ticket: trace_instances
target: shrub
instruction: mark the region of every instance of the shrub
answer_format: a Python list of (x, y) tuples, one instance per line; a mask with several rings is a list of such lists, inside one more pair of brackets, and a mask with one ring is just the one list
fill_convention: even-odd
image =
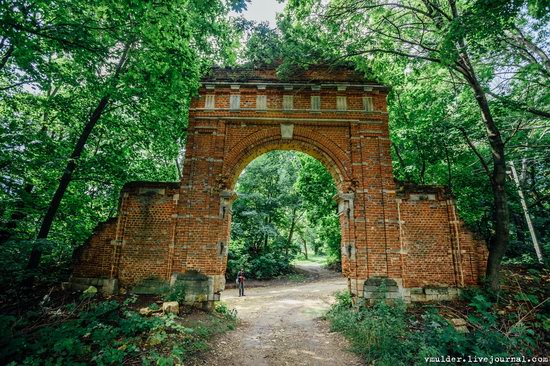
[(475, 355), (479, 357), (520, 355), (532, 356), (537, 344), (537, 338), (533, 331), (520, 322), (506, 329), (500, 327), (492, 302), (478, 290), (467, 292), (465, 296), (471, 299), (469, 304), (472, 311), (467, 318), (471, 331), (466, 334), (459, 333), (439, 312), (437, 308), (423, 306), (420, 316), (409, 313), (404, 303), (398, 301), (392, 304), (380, 300), (371, 306), (360, 306), (353, 308), (350, 294), (346, 292), (336, 295), (337, 301), (327, 314), (332, 330), (342, 332), (351, 342), (353, 350), (362, 356), (367, 364), (386, 365), (425, 365), (427, 357)]
[(221, 314), (219, 315), (225, 316), (233, 320), (237, 320), (237, 310), (235, 309), (231, 309), (223, 302), (218, 302), (215, 307), (215, 309), (216, 313)]
[(88, 364), (105, 365), (137, 364), (150, 365), (172, 365), (184, 363), (193, 353), (205, 349), (207, 337), (233, 328), (236, 320), (230, 316), (231, 311), (227, 310), (227, 314), (222, 316), (204, 315), (209, 317), (208, 321), (191, 327), (182, 325), (174, 315), (154, 317), (143, 317), (128, 307), (115, 301), (91, 302), (85, 299), (85, 302), (67, 305), (57, 309), (49, 318), (45, 318), (45, 314), (34, 316), (28, 313), (26, 318), (0, 316), (0, 363), (12, 366), (17, 364), (32, 365), (84, 365)]
[(234, 281), (240, 268), (244, 268), (248, 278), (251, 279), (259, 279), (264, 280), (274, 278), (278, 276), (290, 273), (292, 271), (291, 262), (294, 258), (294, 254), (287, 256), (282, 253), (274, 252), (273, 253), (269, 252), (253, 257), (253, 258), (246, 254), (240, 255), (235, 252), (234, 254), (230, 247), (228, 262), (227, 272), (226, 276), (230, 281)]
[(176, 281), (173, 286), (171, 286), (168, 294), (164, 296), (164, 301), (176, 301), (180, 303), (184, 303), (185, 302), (186, 290), (185, 284)]

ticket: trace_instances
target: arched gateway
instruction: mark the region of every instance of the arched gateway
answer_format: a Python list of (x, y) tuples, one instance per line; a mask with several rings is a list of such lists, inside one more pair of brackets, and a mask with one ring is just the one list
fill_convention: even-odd
[(284, 80), (278, 79), (274, 69), (216, 69), (202, 81), (199, 97), (192, 101), (189, 117), (188, 141), (181, 183), (134, 182), (126, 185), (121, 194), (118, 216), (100, 225), (79, 254), (71, 284), (97, 284), (107, 292), (116, 290), (118, 284), (145, 291), (154, 290), (163, 284), (186, 283), (188, 300), (202, 301), (219, 299), (224, 287), (231, 219), (231, 205), (236, 196), (233, 190), (236, 180), (244, 167), (256, 157), (270, 150), (297, 150), (311, 155), (322, 162), (335, 179), (342, 236), (342, 268), (352, 292), (358, 296), (373, 297), (382, 279), (386, 279), (387, 297), (401, 297), (408, 301), (452, 298), (460, 287), (476, 284), (486, 265), (486, 248), (467, 231), (457, 216), (454, 203), (443, 187), (409, 185), (396, 182), (393, 177), (386, 104), (387, 88), (347, 69), (314, 68)]

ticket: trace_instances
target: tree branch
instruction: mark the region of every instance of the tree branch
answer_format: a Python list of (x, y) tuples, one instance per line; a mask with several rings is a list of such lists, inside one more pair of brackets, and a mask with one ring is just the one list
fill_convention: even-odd
[(507, 97), (501, 96), (491, 91), (487, 91), (487, 94), (497, 99), (499, 102), (507, 104), (510, 107), (514, 109), (523, 111), (528, 112), (535, 115), (546, 118), (550, 118), (550, 112), (543, 111), (535, 108), (529, 107), (520, 102), (514, 100)]
[(461, 132), (470, 148), (478, 158), (484, 169), (490, 180), (492, 181), (492, 175), (490, 170), (485, 160), (481, 154), (479, 152), (473, 143), (470, 139), (465, 129), (461, 127), (457, 127), (457, 129)]
[(12, 44), (11, 43), (8, 49), (0, 61), (0, 70), (2, 70), (11, 56), (14, 50), (14, 45)]
[(521, 126), (523, 121), (521, 119), (517, 124), (513, 131), (507, 139), (505, 139), (504, 144), (505, 145), (515, 136), (520, 129)]

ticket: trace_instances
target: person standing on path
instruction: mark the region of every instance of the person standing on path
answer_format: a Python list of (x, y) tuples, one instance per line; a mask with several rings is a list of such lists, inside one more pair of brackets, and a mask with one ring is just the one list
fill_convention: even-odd
[(241, 296), (245, 296), (244, 291), (244, 285), (245, 277), (244, 270), (242, 267), (241, 269), (237, 276), (237, 282), (239, 290), (239, 297)]

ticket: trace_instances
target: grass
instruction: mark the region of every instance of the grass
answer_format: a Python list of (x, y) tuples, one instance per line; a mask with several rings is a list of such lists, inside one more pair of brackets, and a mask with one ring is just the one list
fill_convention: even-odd
[(306, 258), (302, 254), (297, 257), (292, 263), (293, 264), (310, 264), (314, 263), (323, 265), (326, 264), (327, 258), (325, 255), (308, 255), (308, 259), (304, 259)]
[(289, 281), (292, 282), (303, 282), (307, 280), (309, 278), (305, 275), (300, 273), (290, 273), (292, 274), (287, 274), (279, 277), (280, 279), (284, 279)]

